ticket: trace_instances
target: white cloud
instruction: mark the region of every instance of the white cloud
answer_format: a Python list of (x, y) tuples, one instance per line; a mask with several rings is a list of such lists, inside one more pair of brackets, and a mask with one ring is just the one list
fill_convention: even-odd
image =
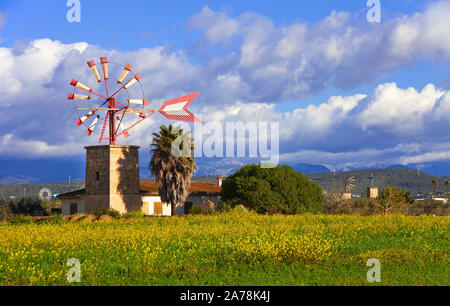
[(436, 88), (431, 84), (427, 85), (420, 93), (415, 88), (399, 89), (395, 83), (388, 84), (383, 84), (378, 86), (373, 95), (369, 99), (367, 108), (360, 114), (359, 119), (362, 127), (365, 129), (378, 126), (392, 129), (395, 131), (414, 132), (424, 128), (424, 118), (431, 119), (429, 115), (435, 106), (436, 103), (444, 93)]
[(419, 91), (413, 88), (401, 89), (394, 83), (386, 83), (377, 87), (374, 92), (367, 95), (359, 94), (345, 97), (339, 96), (330, 98), (323, 103), (293, 110), (282, 115), (275, 112), (274, 104), (260, 103), (243, 104), (239, 102), (221, 109), (213, 108), (204, 108), (204, 112), (209, 114), (206, 118), (211, 120), (228, 121), (276, 121), (280, 123), (281, 161), (286, 162), (302, 162), (332, 165), (339, 167), (359, 167), (377, 163), (388, 165), (400, 163), (424, 162), (448, 159), (450, 136), (447, 132), (450, 128), (450, 117), (446, 115), (450, 107), (450, 92), (439, 91), (431, 83)]
[[(233, 18), (223, 12), (215, 12), (206, 7), (191, 19), (191, 25), (201, 29), (207, 42), (227, 44), (232, 38), (239, 38), (236, 42), (239, 50), (226, 55), (227, 66), (226, 73), (239, 76), (241, 83), (250, 90), (240, 93), (239, 99), (277, 102), (287, 99), (301, 98), (331, 87), (349, 89), (374, 80), (400, 68), (406, 68), (418, 61), (424, 60), (440, 62), (450, 60), (450, 42), (442, 38), (450, 36), (450, 1), (442, 1), (430, 4), (424, 11), (386, 20), (382, 24), (369, 25), (364, 18), (344, 12), (333, 12), (326, 18), (314, 24), (298, 23), (276, 27), (271, 19), (252, 13), (245, 13)], [(228, 36), (211, 29), (222, 28), (227, 31), (227, 26), (221, 26), (225, 23), (234, 25)]]
[(227, 43), (231, 39), (238, 33), (239, 29), (239, 23), (235, 20), (229, 17), (224, 13), (216, 13), (212, 11), (209, 7), (205, 6), (201, 13), (196, 14), (190, 18), (189, 25), (192, 27), (199, 27), (205, 29), (204, 34), (206, 39), (210, 42), (216, 43), (219, 42)]

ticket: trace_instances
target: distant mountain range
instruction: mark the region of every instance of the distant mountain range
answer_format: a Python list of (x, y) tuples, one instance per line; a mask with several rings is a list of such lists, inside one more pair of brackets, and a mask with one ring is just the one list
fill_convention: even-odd
[[(56, 182), (83, 181), (85, 174), (85, 163), (84, 158), (75, 158), (70, 160), (62, 159), (18, 160), (0, 160), (0, 184), (16, 184), (20, 183), (25, 184)], [(259, 160), (254, 158), (196, 158), (198, 169), (194, 176), (205, 176), (230, 175), (246, 164), (259, 163)], [(450, 176), (450, 159), (449, 161), (433, 162), (417, 164), (401, 165), (379, 165), (363, 168), (353, 168), (335, 169), (336, 172), (373, 169), (375, 170), (384, 169), (411, 169), (417, 171), (437, 176)], [(291, 165), (296, 171), (300, 171), (304, 174), (321, 173), (331, 173), (330, 169), (323, 165), (318, 165), (303, 163), (292, 163)], [(140, 171), (141, 178), (149, 178), (151, 177), (148, 165), (141, 162), (145, 159), (141, 158)]]
[[(438, 180), (438, 186), (435, 191), (441, 192), (445, 191), (444, 183), (448, 178), (437, 177), (410, 169), (373, 169), (369, 170), (356, 170), (345, 172), (304, 174), (315, 183), (321, 186), (324, 191), (329, 192), (339, 193), (343, 192), (345, 179), (346, 180), (352, 176), (355, 178), (355, 189), (351, 192), (355, 195), (365, 196), (367, 188), (370, 184), (369, 175), (374, 175), (374, 184), (381, 189), (389, 185), (395, 185), (414, 194), (421, 193), (430, 193), (433, 191), (432, 180)], [(18, 184), (0, 185), (0, 197), (4, 197), (8, 198), (13, 197), (17, 198), (26, 197), (37, 197), (40, 189), (44, 187), (49, 188), (52, 193), (62, 193), (84, 188), (84, 181), (73, 181), (70, 183), (47, 183), (25, 184)], [(211, 175), (209, 176), (197, 176), (192, 178), (193, 181), (203, 181), (215, 183), (217, 177)]]

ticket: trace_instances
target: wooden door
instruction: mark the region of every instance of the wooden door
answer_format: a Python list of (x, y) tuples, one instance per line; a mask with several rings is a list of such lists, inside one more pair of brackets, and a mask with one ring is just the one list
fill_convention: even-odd
[(162, 202), (154, 202), (154, 214), (157, 215), (162, 215), (163, 213), (163, 207)]

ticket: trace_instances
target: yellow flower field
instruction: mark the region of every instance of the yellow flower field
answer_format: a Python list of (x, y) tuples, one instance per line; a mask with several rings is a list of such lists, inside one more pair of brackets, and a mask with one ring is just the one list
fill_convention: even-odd
[[(90, 222), (85, 221), (59, 224), (30, 224), (12, 225), (4, 223), (0, 225), (0, 285), (252, 285), (373, 285), (366, 280), (367, 267), (366, 263), (369, 258), (378, 258), (382, 266), (382, 276), (381, 285), (449, 285), (449, 218), (395, 216), (327, 216), (323, 215), (265, 216), (234, 211), (210, 216), (199, 216), (122, 219), (104, 223), (98, 221)], [(80, 260), (81, 282), (68, 283), (67, 274), (71, 268), (66, 262), (71, 258)]]

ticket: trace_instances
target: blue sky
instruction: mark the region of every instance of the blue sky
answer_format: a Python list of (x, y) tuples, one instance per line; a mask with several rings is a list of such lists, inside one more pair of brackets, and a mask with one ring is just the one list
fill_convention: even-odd
[[(216, 11), (224, 10), (234, 16), (247, 12), (253, 12), (261, 14), (273, 20), (276, 25), (285, 25), (300, 20), (304, 22), (315, 22), (327, 16), (334, 10), (365, 14), (368, 10), (365, 0), (336, 1), (330, 0), (304, 1), (276, 1), (271, 0), (249, 1), (201, 1), (195, 0), (185, 1), (181, 0), (169, 1), (139, 0), (124, 1), (112, 0), (81, 0), (82, 10), (82, 23), (68, 23), (65, 18), (67, 9), (66, 0), (39, 0), (35, 1), (21, 0), (2, 0), (0, 4), (0, 10), (6, 12), (8, 21), (3, 38), (5, 45), (12, 46), (16, 41), (46, 37), (52, 38), (66, 43), (85, 41), (91, 44), (97, 44), (108, 49), (129, 50), (156, 45), (167, 44), (173, 45), (178, 48), (182, 48), (199, 38), (199, 34), (188, 29), (187, 22), (190, 17), (201, 10), (205, 5)], [(407, 14), (424, 8), (429, 0), (399, 0), (395, 1), (382, 1), (381, 4), (386, 18), (400, 14)], [(125, 23), (119, 22), (125, 18)], [(133, 29), (130, 35), (129, 29)]]
[[(94, 140), (86, 138), (83, 131), (74, 131), (72, 110), (60, 102), (70, 89), (66, 83), (84, 69), (84, 61), (106, 55), (120, 62), (129, 61), (144, 77), (144, 86), (148, 98), (161, 101), (179, 94), (201, 90), (192, 108), (209, 120), (245, 120), (252, 109), (259, 109), (255, 120), (281, 120), (280, 152), (285, 163), (306, 162), (334, 167), (361, 166), (373, 164), (422, 163), (449, 160), (448, 133), (444, 132), (450, 125), (445, 116), (450, 109), (450, 76), (449, 72), (450, 46), (447, 41), (450, 15), (450, 1), (381, 0), (382, 22), (370, 24), (366, 19), (367, 8), (365, 0), (337, 1), (197, 1), (147, 1), (81, 0), (81, 23), (69, 23), (66, 19), (67, 8), (65, 0), (39, 0), (33, 1), (1, 0), (0, 5), (0, 58), (5, 79), (0, 88), (0, 103), (4, 106), (1, 112), (9, 118), (0, 124), (0, 140), (6, 148), (1, 153), (5, 157), (38, 158), (83, 156), (80, 144), (95, 144)], [(147, 146), (149, 139), (140, 132), (129, 140)], [(156, 118), (143, 129), (153, 129), (165, 121)], [(34, 151), (22, 150), (24, 146), (37, 147)], [(45, 121), (38, 114), (45, 114)]]

